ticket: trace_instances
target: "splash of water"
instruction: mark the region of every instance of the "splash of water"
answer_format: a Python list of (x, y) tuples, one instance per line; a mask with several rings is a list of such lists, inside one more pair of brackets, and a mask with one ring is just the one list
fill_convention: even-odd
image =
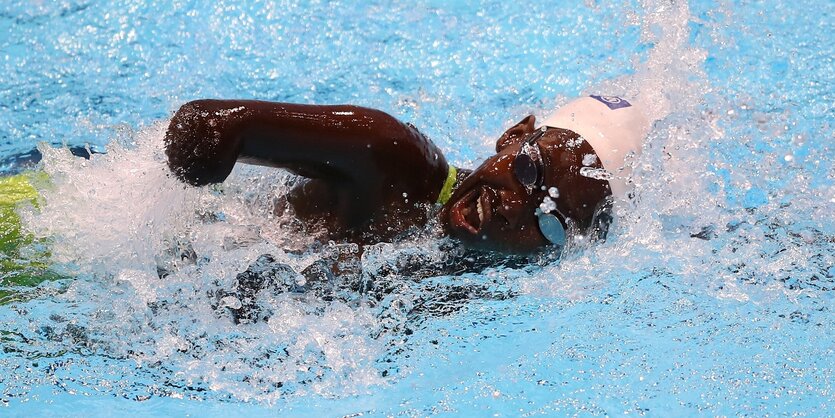
[(318, 393), (326, 395), (360, 393), (385, 380), (375, 362), (387, 351), (379, 311), (358, 300), (341, 299), (328, 301), (302, 293), (261, 292), (257, 296), (260, 309), (271, 312), (268, 319), (241, 327), (235, 323), (229, 303), (220, 303), (221, 295), (233, 292), (242, 272), (264, 253), (300, 271), (317, 256), (288, 254), (282, 245), (293, 239), (272, 214), (275, 201), (287, 188), (287, 174), (240, 168), (224, 186), (206, 190), (185, 187), (169, 174), (162, 148), (163, 125), (156, 125), (139, 132), (131, 145), (112, 144), (108, 153), (85, 160), (74, 157), (63, 149), (42, 148), (45, 169), (52, 182), (43, 192), (41, 209), (23, 214), (30, 231), (49, 239), (54, 259), (63, 273), (75, 277), (57, 297), (64, 304), (83, 306), (80, 310), (50, 313), (31, 337), (51, 341), (43, 351), (75, 351), (133, 361), (136, 370), (150, 370), (167, 376), (167, 384), (125, 389), (130, 396), (193, 396), (204, 389), (240, 399), (270, 400), (287, 393)]
[[(833, 176), (813, 166), (798, 166), (789, 159), (772, 161), (788, 151), (777, 151), (763, 160), (752, 153), (751, 160), (739, 159), (737, 149), (760, 147), (758, 138), (749, 134), (749, 120), (740, 120), (738, 114), (749, 106), (746, 102), (732, 102), (713, 87), (704, 71), (706, 51), (692, 45), (689, 28), (693, 20), (686, 2), (650, 1), (641, 2), (644, 13), (636, 13), (630, 21), (641, 28), (642, 42), (652, 45), (645, 57), (636, 57), (634, 74), (608, 80), (589, 89), (589, 94), (602, 92), (633, 97), (646, 108), (654, 124), (641, 155), (633, 161), (635, 198), (617, 204), (618, 219), (610, 239), (546, 269), (545, 273), (523, 283), (524, 290), (537, 294), (583, 299), (627, 273), (668, 274), (693, 285), (718, 298), (796, 301), (801, 293), (816, 299), (819, 291), (833, 288), (835, 281), (829, 267), (834, 264), (832, 224), (822, 213), (835, 209), (826, 197), (832, 194), (830, 185), (813, 183), (810, 179)], [(759, 115), (764, 130), (784, 135), (785, 114)], [(829, 146), (820, 142), (807, 160), (823, 161)], [(787, 180), (758, 186), (763, 178)], [(814, 301), (802, 310), (817, 309)], [(810, 213), (810, 219), (797, 215)]]

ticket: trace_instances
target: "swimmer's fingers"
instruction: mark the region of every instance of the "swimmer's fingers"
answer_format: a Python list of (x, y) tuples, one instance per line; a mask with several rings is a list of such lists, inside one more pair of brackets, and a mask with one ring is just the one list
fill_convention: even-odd
[(222, 182), (231, 173), (241, 148), (241, 141), (230, 128), (230, 124), (234, 124), (236, 119), (231, 117), (223, 101), (211, 100), (200, 100), (186, 103), (173, 115), (165, 136), (165, 144), (169, 167), (180, 180), (196, 186)]

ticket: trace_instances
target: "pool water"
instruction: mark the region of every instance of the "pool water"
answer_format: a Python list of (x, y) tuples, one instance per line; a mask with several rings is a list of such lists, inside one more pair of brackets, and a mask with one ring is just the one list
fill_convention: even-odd
[[(26, 238), (1, 260), (47, 268), (36, 278), (4, 270), (0, 283), (0, 416), (227, 416), (231, 414), (313, 416), (801, 415), (823, 416), (835, 414), (835, 177), (833, 123), (835, 119), (835, 3), (824, 1), (680, 1), (444, 2), (136, 1), (107, 2), (11, 0), (0, 5), (0, 165), (5, 176), (32, 169), (47, 173), (49, 181), (36, 184), (41, 198), (15, 206)], [(618, 220), (605, 243), (574, 248), (561, 259), (449, 276), (418, 275), (387, 268), (406, 258), (441, 259), (446, 243), (429, 235), (369, 248), (358, 262), (374, 276), (339, 277), (333, 298), (311, 291), (260, 293), (258, 302), (270, 319), (237, 325), (219, 296), (264, 253), (299, 270), (325, 254), (356, 251), (338, 243), (311, 247), (289, 219), (275, 218), (270, 208), (294, 180), (284, 172), (240, 166), (223, 186), (199, 189), (184, 187), (168, 175), (161, 143), (167, 119), (179, 105), (194, 98), (245, 98), (304, 103), (350, 103), (382, 109), (421, 128), (457, 166), (472, 167), (488, 155), (503, 128), (531, 113), (541, 117), (576, 96), (597, 93), (641, 97), (657, 120), (635, 169), (636, 199), (616, 205)], [(73, 156), (63, 145), (97, 150), (89, 160)], [(36, 145), (44, 157), (37, 167), (25, 162)]]

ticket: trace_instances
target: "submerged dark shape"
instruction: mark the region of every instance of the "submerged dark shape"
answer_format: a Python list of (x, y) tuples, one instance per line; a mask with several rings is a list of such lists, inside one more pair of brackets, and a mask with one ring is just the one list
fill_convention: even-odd
[(290, 266), (284, 263), (277, 262), (272, 255), (263, 254), (243, 272), (237, 275), (234, 292), (228, 293), (222, 292), (218, 294), (217, 305), (223, 305), (230, 310), (233, 320), (237, 323), (254, 323), (268, 318), (272, 314), (260, 307), (258, 296), (263, 290), (277, 294), (288, 292), (295, 292), (300, 293), (305, 291), (305, 279)]
[[(220, 288), (209, 293), (212, 306), (220, 315), (227, 315), (237, 324), (251, 324), (269, 320), (273, 315), (270, 305), (271, 298), (313, 296), (315, 300), (328, 302), (336, 300), (347, 304), (360, 299), (372, 306), (382, 303), (390, 294), (403, 292), (400, 287), (420, 282), (423, 278), (482, 271), (488, 267), (504, 266), (518, 268), (531, 265), (532, 259), (519, 256), (489, 257), (484, 253), (467, 252), (460, 247), (446, 246), (454, 255), (438, 259), (420, 251), (401, 253), (389, 258), (386, 264), (370, 269), (355, 268), (334, 274), (339, 258), (326, 255), (297, 272), (291, 265), (278, 261), (272, 254), (262, 254), (242, 272), (238, 274), (231, 288)], [(514, 296), (513, 292), (492, 290), (485, 283), (463, 285), (457, 284), (445, 285), (426, 283), (427, 288), (417, 293), (422, 295), (406, 314), (417, 321), (428, 316), (442, 316), (455, 312), (473, 298), (504, 299)]]
[(180, 180), (196, 186), (223, 182), (237, 162), (282, 168), (306, 178), (284, 198), (296, 218), (327, 232), (320, 239), (367, 244), (393, 240), (437, 218), (444, 231), (470, 248), (508, 253), (531, 254), (551, 244), (564, 246), (566, 233), (605, 235), (606, 207), (614, 188), (621, 191), (623, 181), (611, 171), (623, 165), (627, 152), (638, 152), (648, 124), (628, 101), (615, 97), (593, 96), (576, 100), (550, 117), (541, 128), (535, 127), (535, 117), (528, 116), (506, 131), (496, 142), (496, 153), (472, 172), (449, 165), (440, 149), (413, 126), (401, 122), (382, 111), (350, 105), (307, 105), (244, 100), (199, 100), (186, 103), (173, 115), (165, 139), (169, 167)]
[[(0, 175), (10, 175), (19, 173), (25, 170), (33, 168), (42, 160), (43, 156), (41, 152), (36, 148), (25, 152), (15, 154), (0, 160)], [(67, 148), (72, 155), (89, 160), (93, 154), (104, 154), (102, 150), (88, 146), (74, 145)]]

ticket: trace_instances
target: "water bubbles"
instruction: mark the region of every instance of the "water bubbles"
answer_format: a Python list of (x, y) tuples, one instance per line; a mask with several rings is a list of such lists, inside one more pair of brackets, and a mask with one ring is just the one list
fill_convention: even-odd
[(590, 166), (596, 163), (598, 157), (594, 154), (584, 154), (582, 162), (583, 166)]
[(550, 197), (555, 199), (559, 197), (560, 194), (558, 188), (556, 187), (550, 187), (548, 190), (548, 194)]
[(746, 192), (744, 196), (743, 203), (744, 207), (748, 209), (753, 209), (759, 207), (768, 203), (768, 196), (765, 191), (759, 188), (753, 187)]
[(215, 115), (221, 117), (221, 118), (226, 117), (233, 114), (238, 113), (245, 110), (247, 108), (244, 106), (240, 106), (238, 107), (227, 109), (222, 109), (215, 112)]
[(219, 307), (221, 308), (240, 309), (242, 306), (242, 302), (236, 297), (232, 295), (224, 297), (220, 300)]
[(579, 137), (565, 141), (565, 144), (567, 148), (571, 149), (575, 149), (582, 145), (585, 141), (585, 139), (581, 136), (579, 136)]
[(580, 170), (580, 174), (585, 177), (590, 178), (607, 181), (612, 179), (613, 177), (612, 173), (602, 168), (582, 167)]
[(549, 213), (555, 210), (556, 210), (557, 206), (556, 204), (550, 197), (546, 196), (547, 197), (544, 197), (542, 202), (539, 206), (539, 210), (543, 213)]

